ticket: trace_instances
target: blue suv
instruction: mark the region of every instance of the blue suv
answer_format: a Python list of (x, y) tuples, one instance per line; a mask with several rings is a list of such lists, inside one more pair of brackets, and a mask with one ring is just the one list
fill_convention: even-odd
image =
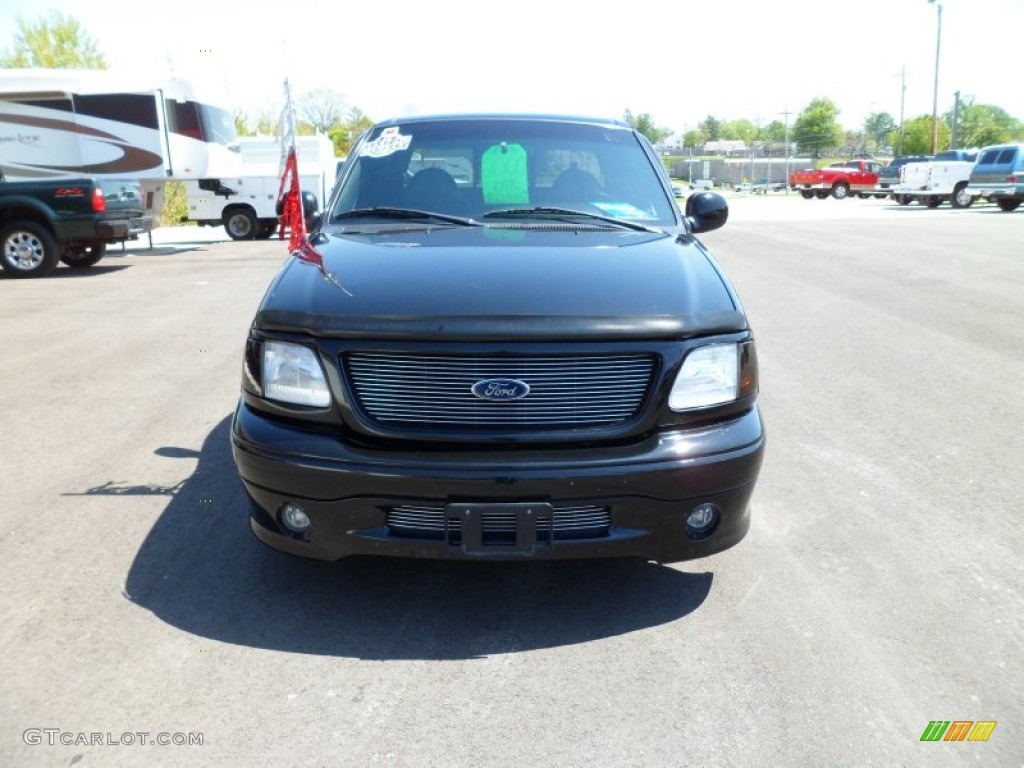
[(982, 150), (970, 175), (967, 191), (968, 195), (981, 197), (994, 202), (1004, 211), (1008, 212), (1016, 210), (1024, 200), (1024, 144), (1007, 144), (988, 147)]

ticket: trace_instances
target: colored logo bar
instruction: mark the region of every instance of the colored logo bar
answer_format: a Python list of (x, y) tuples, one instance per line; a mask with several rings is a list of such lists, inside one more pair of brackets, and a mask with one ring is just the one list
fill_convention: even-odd
[(919, 741), (987, 741), (997, 724), (997, 721), (930, 721)]

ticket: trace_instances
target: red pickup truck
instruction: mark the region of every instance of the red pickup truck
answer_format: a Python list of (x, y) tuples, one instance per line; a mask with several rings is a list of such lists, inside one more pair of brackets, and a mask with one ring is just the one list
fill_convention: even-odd
[(854, 193), (864, 196), (874, 192), (882, 164), (874, 161), (860, 160), (848, 160), (834, 163), (823, 169), (796, 170), (790, 173), (789, 186), (807, 200), (813, 197), (824, 199), (830, 195), (837, 199), (843, 199)]

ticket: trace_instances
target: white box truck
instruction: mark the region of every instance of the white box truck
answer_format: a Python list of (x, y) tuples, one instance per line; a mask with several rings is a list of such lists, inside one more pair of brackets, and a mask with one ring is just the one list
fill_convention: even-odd
[[(280, 138), (264, 137), (240, 137), (239, 142), (242, 172), (237, 176), (219, 178), (215, 184), (208, 181), (190, 181), (185, 184), (189, 219), (203, 226), (222, 226), (233, 240), (264, 239), (274, 235), (278, 226), (277, 200), (280, 188), (282, 147)], [(324, 135), (296, 137), (300, 184), (307, 209), (315, 201), (314, 210), (325, 204), (334, 183), (337, 163), (332, 142)]]
[(966, 208), (973, 204), (974, 198), (966, 189), (978, 155), (978, 149), (964, 150), (949, 150), (939, 153), (929, 162), (909, 163), (900, 168), (898, 183), (892, 187), (892, 195), (899, 203), (913, 200), (930, 208), (937, 208), (948, 200), (953, 208)]

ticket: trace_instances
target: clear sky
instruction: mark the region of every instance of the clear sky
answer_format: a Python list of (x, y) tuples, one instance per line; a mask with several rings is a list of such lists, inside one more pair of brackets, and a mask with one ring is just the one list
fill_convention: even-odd
[[(280, 111), (282, 82), (287, 75), (296, 94), (322, 86), (335, 89), (372, 118), (445, 111), (553, 111), (601, 116), (621, 116), (625, 109), (653, 114), (656, 124), (679, 132), (693, 127), (709, 114), (725, 120), (744, 118), (767, 123), (791, 111), (790, 121), (817, 95), (832, 98), (841, 110), (839, 120), (846, 128), (860, 128), (867, 113), (885, 110), (899, 120), (901, 68), (906, 67), (906, 118), (931, 113), (936, 45), (937, 6), (925, 0), (651, 0), (634, 3), (567, 0), (517, 0), (501, 4), (486, 0), (380, 0), (369, 2), (176, 0), (160, 3), (114, 0), (0, 0), (0, 49), (11, 50), (18, 17), (33, 21), (53, 9), (74, 16), (97, 42), (111, 67), (165, 76), (172, 72), (206, 88), (216, 102), (251, 113)], [(1024, 0), (943, 0), (939, 112), (951, 109), (954, 91), (997, 106), (1024, 121), (1024, 93), (1019, 62)]]

